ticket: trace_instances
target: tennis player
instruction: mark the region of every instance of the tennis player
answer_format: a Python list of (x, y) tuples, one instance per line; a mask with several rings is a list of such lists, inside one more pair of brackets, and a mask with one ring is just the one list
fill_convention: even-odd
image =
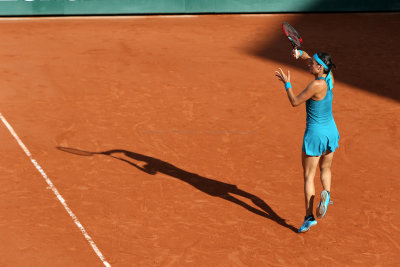
[(303, 224), (298, 230), (299, 233), (308, 231), (311, 227), (318, 224), (313, 214), (313, 204), (315, 193), (314, 179), (318, 165), (320, 169), (320, 177), (323, 188), (320, 197), (320, 201), (316, 211), (317, 218), (323, 218), (330, 203), (331, 175), (331, 166), (335, 149), (339, 146), (338, 142), (340, 137), (333, 116), (332, 109), (332, 105), (334, 78), (331, 70), (335, 67), (329, 54), (322, 52), (317, 53), (310, 57), (305, 51), (297, 50), (293, 50), (292, 54), (294, 58), (303, 60), (307, 63), (309, 71), (315, 78), (300, 94), (296, 96), (293, 91), (290, 81), (290, 70), (287, 75), (279, 68), (276, 75), (284, 84), (289, 100), (293, 107), (306, 103), (306, 127), (303, 139), (302, 152), (302, 162), (304, 178), (304, 186), (306, 215)]

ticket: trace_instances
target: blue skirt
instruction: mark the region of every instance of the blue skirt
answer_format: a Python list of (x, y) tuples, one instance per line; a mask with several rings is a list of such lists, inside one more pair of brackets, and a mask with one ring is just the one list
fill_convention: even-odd
[(333, 152), (339, 147), (339, 143), (340, 135), (333, 119), (332, 122), (323, 125), (317, 124), (307, 124), (303, 139), (303, 144), (302, 149), (306, 155), (311, 156), (320, 156), (324, 154), (329, 151)]

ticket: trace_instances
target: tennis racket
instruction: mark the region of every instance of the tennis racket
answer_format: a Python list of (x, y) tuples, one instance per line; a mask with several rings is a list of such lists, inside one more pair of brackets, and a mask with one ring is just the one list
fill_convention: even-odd
[(287, 37), (295, 50), (302, 45), (303, 41), (301, 37), (298, 33), (289, 23), (285, 22), (283, 22), (282, 27), (284, 33)]

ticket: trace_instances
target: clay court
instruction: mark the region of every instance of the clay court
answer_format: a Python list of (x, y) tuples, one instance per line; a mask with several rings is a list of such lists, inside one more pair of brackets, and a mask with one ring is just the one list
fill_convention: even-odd
[[(0, 18), (0, 112), (32, 155), (28, 156), (3, 122), (0, 126), (0, 189), (0, 266), (206, 266), (400, 266), (400, 215), (398, 211), (400, 186), (400, 136), (399, 13), (348, 13), (346, 14), (232, 15), (30, 18)], [(333, 112), (341, 137), (332, 168), (332, 202), (326, 216), (306, 234), (296, 234), (304, 217), (304, 206), (301, 147), (305, 124), (305, 105), (294, 108), (290, 105), (283, 86), (274, 73), (279, 67), (291, 71), (293, 90), (298, 93), (313, 79), (303, 64), (290, 58), (291, 47), (281, 29), (282, 21), (290, 22), (303, 36), (305, 50), (311, 53), (325, 51), (330, 53), (336, 65)], [(55, 188), (90, 237), (85, 236), (55, 194)], [(322, 187), (316, 174), (317, 202)], [(100, 258), (88, 240), (93, 241), (104, 258)], [(44, 172), (39, 172), (31, 160), (36, 160)], [(54, 189), (46, 181), (45, 176), (54, 184)]]

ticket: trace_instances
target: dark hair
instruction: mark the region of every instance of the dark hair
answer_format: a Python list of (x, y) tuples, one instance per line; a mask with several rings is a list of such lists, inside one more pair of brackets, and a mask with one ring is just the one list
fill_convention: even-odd
[(327, 65), (329, 69), (327, 70), (324, 69), (324, 73), (326, 74), (334, 68), (336, 68), (336, 67), (332, 60), (330, 55), (328, 53), (322, 52), (318, 52), (317, 54), (320, 59)]

